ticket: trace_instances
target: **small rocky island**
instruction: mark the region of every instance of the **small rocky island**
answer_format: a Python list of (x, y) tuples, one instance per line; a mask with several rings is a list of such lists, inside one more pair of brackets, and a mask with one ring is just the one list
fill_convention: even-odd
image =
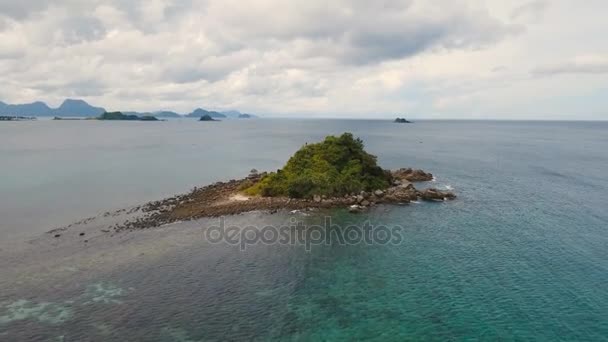
[(156, 117), (152, 116), (144, 116), (130, 115), (126, 115), (121, 112), (106, 112), (97, 118), (99, 120), (115, 120), (138, 121), (159, 121)]
[(328, 136), (321, 143), (306, 144), (290, 158), (283, 168), (270, 173), (251, 170), (249, 176), (243, 179), (217, 183), (200, 188), (195, 188), (192, 192), (149, 203), (140, 208), (145, 215), (115, 227), (115, 230), (148, 228), (179, 221), (236, 214), (257, 210), (266, 210), (272, 212), (279, 210), (305, 210), (313, 208), (347, 208), (352, 212), (360, 212), (379, 204), (406, 204), (416, 200), (437, 201), (451, 200), (456, 197), (454, 193), (430, 188), (423, 190), (416, 189), (412, 183), (433, 180), (433, 175), (420, 170), (405, 168), (392, 171), (382, 169), (377, 164), (377, 158), (364, 150), (363, 142), (349, 133), (345, 133), (340, 136)]
[(404, 118), (399, 118), (399, 117), (394, 120), (395, 123), (412, 123), (412, 122)]
[(217, 120), (211, 117), (210, 115), (206, 114), (202, 116), (201, 116), (199, 120), (200, 121), (220, 121), (218, 120)]

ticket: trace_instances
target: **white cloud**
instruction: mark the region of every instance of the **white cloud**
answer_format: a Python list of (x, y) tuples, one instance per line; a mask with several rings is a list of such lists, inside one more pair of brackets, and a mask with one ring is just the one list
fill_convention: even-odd
[(559, 63), (555, 63), (538, 67), (532, 71), (534, 75), (546, 76), (562, 74), (603, 74), (608, 73), (608, 55), (585, 55), (581, 56), (578, 56), (572, 60)]
[[(601, 35), (608, 27), (602, 15), (608, 8), (604, 1), (591, 0), (581, 7), (567, 0), (539, 1), (458, 0), (454, 1), (392, 0), (374, 2), (359, 0), (352, 1), (204, 0), (92, 0), (24, 1), (0, 0), (0, 70), (3, 85), (0, 89), (0, 100), (13, 103), (43, 100), (55, 105), (67, 97), (81, 97), (92, 103), (113, 109), (138, 110), (172, 109), (185, 112), (199, 106), (215, 109), (234, 108), (271, 115), (391, 116), (406, 111), (417, 117), (476, 117), (484, 113), (489, 117), (537, 117), (526, 108), (535, 96), (535, 87), (546, 87), (539, 76), (568, 77), (568, 83), (559, 89), (544, 89), (543, 96), (535, 105), (547, 109), (554, 107), (554, 98), (570, 91), (580, 97), (572, 100), (576, 103), (595, 90), (608, 88), (608, 82), (600, 76), (606, 74), (608, 46)], [(600, 102), (594, 118), (608, 110), (608, 103)]]

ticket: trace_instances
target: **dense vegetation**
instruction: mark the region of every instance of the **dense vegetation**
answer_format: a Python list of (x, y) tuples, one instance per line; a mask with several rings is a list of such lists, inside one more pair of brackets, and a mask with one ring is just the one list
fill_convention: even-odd
[(283, 168), (267, 175), (253, 186), (245, 190), (249, 195), (258, 195), (270, 197), (279, 196), (288, 196), (294, 198), (309, 198), (315, 195), (340, 196), (352, 193), (357, 193), (363, 190), (369, 191), (388, 188), (390, 181), (390, 174), (378, 166), (376, 157), (364, 151), (364, 146), (362, 140), (354, 137), (351, 133), (345, 133), (340, 136), (327, 136), (323, 142), (305, 145), (291, 157)]
[(126, 115), (120, 112), (105, 112), (97, 119), (102, 120), (118, 120), (141, 121), (155, 121), (159, 120), (156, 117), (152, 116), (144, 116), (140, 117), (136, 115)]

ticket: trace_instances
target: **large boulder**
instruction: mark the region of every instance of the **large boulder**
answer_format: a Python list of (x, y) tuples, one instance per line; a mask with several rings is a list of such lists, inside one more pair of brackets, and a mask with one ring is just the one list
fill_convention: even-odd
[(433, 179), (433, 175), (431, 173), (427, 173), (422, 170), (418, 169), (402, 168), (391, 172), (392, 176), (396, 179), (402, 182), (405, 181), (411, 182), (430, 181)]
[(404, 186), (390, 187), (392, 188), (387, 189), (386, 193), (383, 199), (388, 202), (395, 202), (406, 203), (417, 200), (418, 194), (415, 188), (410, 184)]
[(251, 169), (249, 174), (247, 178), (250, 179), (255, 179), (260, 178), (260, 174), (257, 169), (253, 168), (255, 169)]

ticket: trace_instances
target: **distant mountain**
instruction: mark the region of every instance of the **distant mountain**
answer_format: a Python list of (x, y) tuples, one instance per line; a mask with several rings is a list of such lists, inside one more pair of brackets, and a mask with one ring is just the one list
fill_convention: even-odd
[(154, 115), (157, 117), (170, 118), (180, 118), (183, 116), (175, 112), (169, 111), (157, 111), (159, 112), (154, 112)]
[(95, 107), (90, 105), (86, 102), (82, 100), (66, 99), (61, 105), (61, 106), (54, 111), (54, 115), (63, 116), (80, 116), (93, 117), (98, 116), (104, 113), (106, 109), (99, 107)]
[(226, 118), (227, 116), (221, 113), (213, 111), (209, 111), (199, 108), (187, 115), (186, 116), (186, 117), (193, 118), (199, 118), (204, 116), (207, 115), (213, 118)]
[(229, 111), (222, 111), (221, 113), (225, 115), (226, 117), (231, 118), (239, 118), (237, 117), (243, 113), (240, 112), (235, 110), (231, 110)]
[(144, 112), (128, 111), (123, 111), (119, 113), (121, 113), (128, 116), (153, 116), (153, 114), (148, 112)]
[(225, 117), (232, 118), (257, 118), (257, 116), (250, 114), (242, 113), (236, 110), (232, 110), (230, 111), (226, 111), (220, 112), (225, 115), (227, 116)]
[[(93, 106), (82, 100), (76, 99), (67, 99), (56, 109), (51, 108), (43, 102), (38, 101), (28, 104), (10, 104), (0, 101), (0, 115), (9, 116), (46, 116), (69, 117), (98, 117), (107, 111), (103, 108)], [(175, 112), (166, 110), (151, 112), (144, 112), (126, 111), (121, 113), (126, 115), (149, 116), (153, 116), (163, 118), (180, 118), (184, 117), (193, 118), (199, 118), (208, 115), (213, 118), (229, 118), (233, 119), (242, 118), (256, 118), (256, 115), (242, 113), (236, 110), (224, 111), (225, 112), (210, 111), (200, 108), (198, 108), (185, 116)]]
[(44, 103), (40, 101), (28, 104), (8, 104), (4, 103), (0, 104), (0, 115), (26, 116), (53, 116), (54, 111)]
[(63, 102), (59, 108), (53, 109), (43, 102), (38, 101), (30, 104), (7, 104), (2, 102), (0, 105), (0, 115), (36, 116), (74, 116), (93, 117), (101, 115), (106, 111), (102, 108), (94, 107), (81, 100), (76, 100), (68, 99)]

